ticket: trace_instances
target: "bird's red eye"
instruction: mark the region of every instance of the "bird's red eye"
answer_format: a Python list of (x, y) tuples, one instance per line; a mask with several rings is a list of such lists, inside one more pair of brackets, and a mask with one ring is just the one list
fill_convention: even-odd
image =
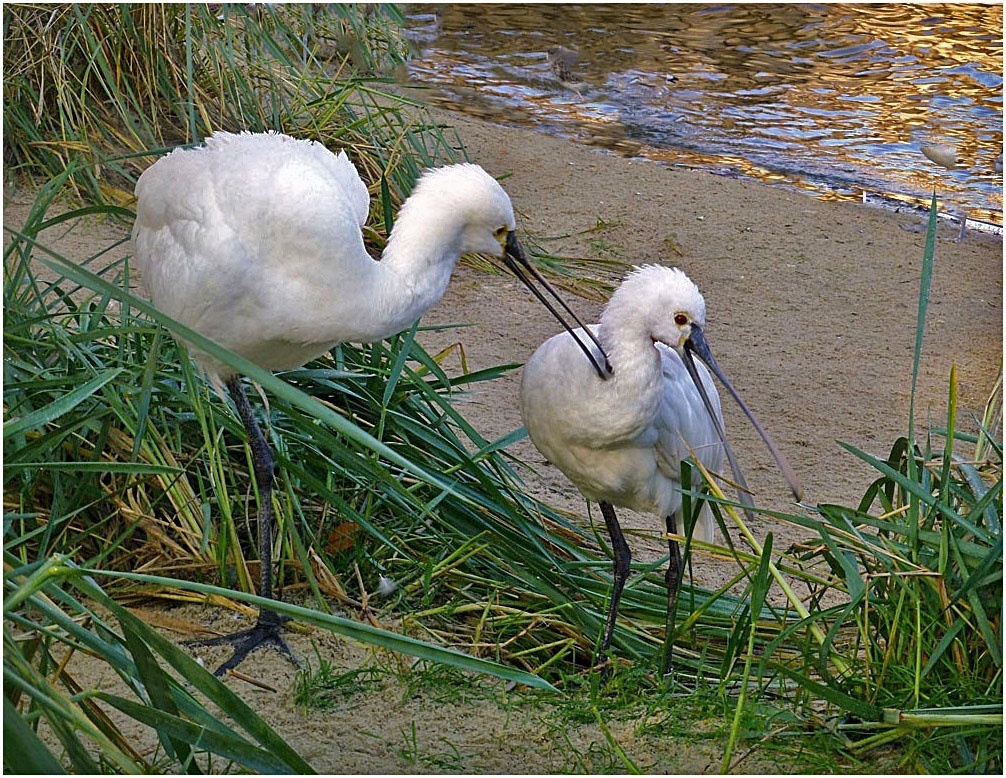
[(688, 322), (688, 317), (682, 313), (677, 313), (674, 317), (675, 324), (680, 327), (685, 326)]

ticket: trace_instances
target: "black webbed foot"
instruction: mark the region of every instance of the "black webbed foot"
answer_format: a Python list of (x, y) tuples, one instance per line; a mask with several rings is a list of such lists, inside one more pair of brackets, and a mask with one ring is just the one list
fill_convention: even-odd
[(235, 668), (251, 653), (261, 648), (273, 647), (286, 657), (295, 666), (300, 667), (300, 663), (296, 658), (281, 634), (283, 624), (287, 619), (272, 611), (261, 611), (256, 624), (249, 629), (230, 634), (212, 638), (184, 641), (182, 645), (193, 646), (206, 646), (229, 645), (233, 646), (233, 654), (214, 671), (214, 675), (221, 677), (229, 670)]

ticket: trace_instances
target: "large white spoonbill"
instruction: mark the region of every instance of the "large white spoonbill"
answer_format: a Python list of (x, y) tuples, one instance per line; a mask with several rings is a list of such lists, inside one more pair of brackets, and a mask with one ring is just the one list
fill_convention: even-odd
[[(380, 261), (369, 257), (361, 232), (369, 211), (369, 192), (344, 152), (334, 154), (321, 144), (273, 132), (254, 134), (217, 132), (200, 147), (176, 149), (146, 170), (136, 183), (137, 214), (133, 232), (136, 264), (154, 304), (164, 313), (268, 370), (293, 369), (342, 342), (373, 342), (406, 329), (440, 299), (461, 254), (478, 251), (499, 256), (570, 332), (563, 318), (525, 274), (531, 273), (576, 321), (576, 317), (529, 263), (515, 234), (515, 218), (509, 197), (495, 180), (477, 165), (462, 164), (426, 171), (402, 207)], [(273, 458), (237, 374), (224, 364), (191, 347), (190, 352), (219, 392), (226, 385), (248, 434), (259, 495), (258, 523), (262, 597), (272, 598), (272, 500)], [(294, 660), (280, 633), (281, 617), (263, 608), (253, 629), (199, 643), (232, 645), (235, 653), (215, 671), (219, 676), (261, 645), (273, 645)], [(600, 376), (606, 369), (602, 352), (584, 347)]]
[[(572, 481), (586, 498), (598, 503), (611, 540), (614, 563), (613, 588), (600, 648), (603, 655), (610, 647), (618, 607), (632, 557), (613, 508), (617, 506), (663, 516), (668, 534), (678, 534), (677, 517), (682, 505), (679, 463), (692, 455), (710, 472), (719, 472), (726, 456), (740, 485), (743, 479), (724, 436), (720, 400), (709, 372), (713, 371), (744, 410), (772, 452), (798, 500), (799, 486), (795, 475), (717, 365), (704, 338), (705, 302), (695, 284), (680, 269), (650, 265), (637, 268), (623, 280), (609, 301), (594, 331), (602, 353), (610, 360), (611, 374), (602, 380), (577, 345), (584, 332), (556, 334), (540, 346), (524, 367), (520, 391), (522, 415), (529, 437), (542, 454)], [(663, 671), (670, 671), (672, 615), (682, 574), (680, 549), (677, 540), (669, 539), (667, 641)], [(693, 536), (711, 542), (717, 529), (708, 506), (704, 506)], [(697, 473), (694, 486), (702, 484)]]

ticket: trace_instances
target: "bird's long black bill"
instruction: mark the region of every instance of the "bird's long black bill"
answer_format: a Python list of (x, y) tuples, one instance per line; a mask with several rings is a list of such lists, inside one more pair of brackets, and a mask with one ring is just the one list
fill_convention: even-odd
[[(602, 379), (606, 379), (612, 371), (606, 354), (590, 328), (584, 325), (555, 289), (528, 260), (523, 248), (517, 238), (515, 232), (511, 231), (507, 236), (503, 261), (508, 268), (536, 297), (573, 338), (595, 368)], [(542, 291), (532, 282), (530, 277), (534, 278), (572, 319), (594, 344), (604, 363), (602, 367), (589, 345), (580, 338)]]
[(716, 426), (735, 477), (743, 489), (747, 488), (735, 458), (709, 401), (691, 356), (692, 351), (701, 359), (724, 386), (741, 408), (757, 431), (771, 453), (797, 501), (801, 499), (801, 485), (795, 473), (772, 439), (761, 425), (722, 371), (711, 352), (700, 327), (693, 323), (691, 335), (685, 344), (683, 361), (702, 398), (705, 405)]

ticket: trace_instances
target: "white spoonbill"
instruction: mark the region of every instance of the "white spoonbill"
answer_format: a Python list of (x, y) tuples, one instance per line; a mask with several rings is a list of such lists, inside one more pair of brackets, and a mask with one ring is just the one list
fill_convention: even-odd
[[(344, 152), (333, 154), (323, 144), (274, 133), (216, 133), (198, 148), (178, 148), (148, 168), (136, 182), (137, 212), (133, 233), (136, 264), (155, 306), (171, 317), (268, 370), (295, 369), (341, 342), (373, 342), (406, 329), (440, 299), (461, 254), (475, 251), (499, 255), (569, 331), (569, 326), (524, 272), (530, 272), (578, 323), (575, 316), (528, 262), (515, 233), (515, 218), (509, 197), (493, 178), (475, 164), (458, 164), (425, 172), (401, 209), (380, 262), (367, 254), (361, 230), (369, 211), (368, 190)], [(253, 413), (239, 376), (224, 364), (191, 347), (191, 353), (219, 393), (226, 385), (248, 434), (260, 500), (258, 522), (262, 596), (272, 599), (272, 454)], [(219, 676), (261, 645), (274, 645), (295, 662), (279, 631), (282, 620), (277, 612), (263, 609), (254, 628), (196, 644), (232, 644), (235, 653), (215, 671)]]
[[(577, 347), (576, 333), (561, 333), (544, 342), (526, 363), (520, 388), (522, 417), (530, 439), (542, 454), (568, 477), (587, 499), (598, 503), (611, 540), (614, 562), (613, 588), (600, 648), (603, 655), (610, 647), (619, 602), (629, 571), (631, 554), (615, 514), (615, 506), (656, 514), (665, 520), (668, 534), (677, 534), (677, 516), (681, 508), (680, 462), (692, 453), (711, 473), (721, 470), (725, 456), (731, 463), (738, 483), (744, 484), (724, 435), (719, 397), (710, 375), (710, 369), (730, 391), (762, 436), (799, 500), (799, 486), (795, 475), (715, 362), (704, 338), (705, 303), (697, 287), (680, 269), (648, 264), (634, 269), (614, 292), (594, 330), (611, 366), (611, 375), (602, 381)], [(679, 543), (671, 538), (666, 579), (668, 590), (668, 640), (665, 650), (664, 671), (669, 673), (671, 620), (682, 573)], [(704, 506), (693, 536), (712, 542), (716, 527), (708, 506)], [(702, 484), (697, 472), (694, 486)]]

